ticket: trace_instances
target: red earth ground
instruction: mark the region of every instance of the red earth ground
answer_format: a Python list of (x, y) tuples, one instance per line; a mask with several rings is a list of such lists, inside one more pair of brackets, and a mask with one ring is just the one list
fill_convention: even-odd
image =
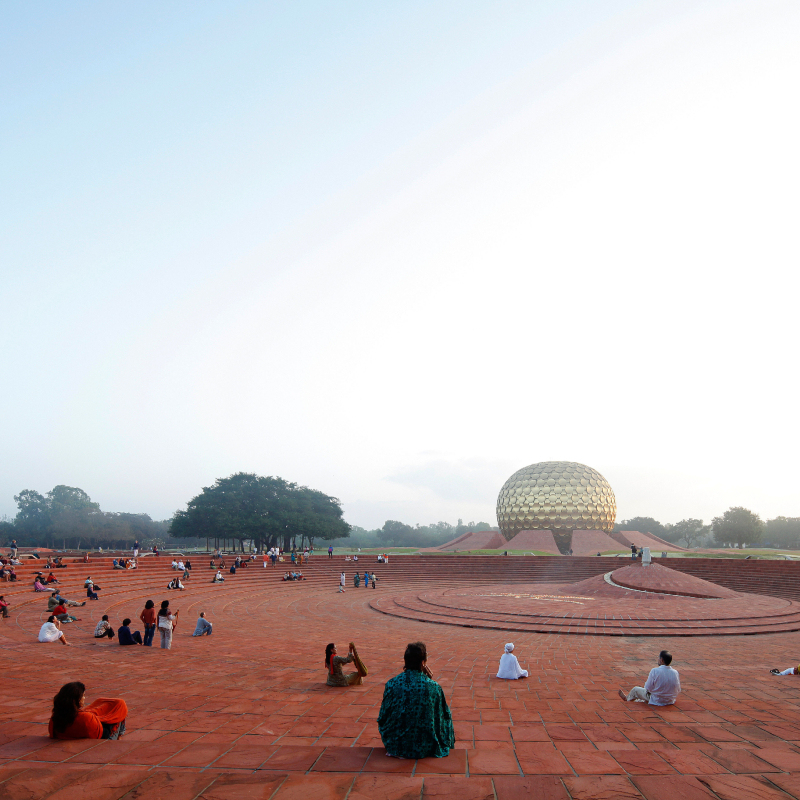
[[(420, 556), (394, 557), (384, 566), (365, 556), (357, 566), (378, 573), (378, 589), (352, 588), (353, 564), (319, 555), (302, 568), (309, 580), (285, 584), (278, 579), (287, 565), (264, 569), (258, 563), (213, 586), (207, 560), (197, 560), (186, 592), (168, 592), (169, 559), (148, 557), (137, 572), (112, 571), (106, 558), (56, 571), (66, 596), (83, 600), (82, 582), (89, 574), (102, 586), (101, 599), (75, 611), (82, 621), (64, 627), (71, 646), (38, 643), (35, 636), (46, 615), (46, 599), (30, 590), (31, 565), (18, 568), (19, 582), (1, 585), (12, 605), (10, 618), (0, 620), (3, 691), (0, 700), (0, 798), (225, 800), (254, 798), (346, 800), (455, 797), (461, 800), (630, 798), (695, 800), (701, 798), (800, 798), (800, 677), (775, 678), (767, 670), (800, 662), (800, 634), (652, 636), (541, 633), (444, 624), (382, 613), (374, 607), (404, 596), (446, 591), (485, 594), (538, 584), (573, 584), (630, 562), (611, 559)], [(427, 643), (431, 668), (446, 692), (455, 720), (456, 747), (447, 758), (406, 761), (386, 758), (375, 724), (385, 681), (400, 671), (405, 643), (421, 639)], [(64, 682), (83, 680), (89, 700), (102, 696), (123, 697), (129, 706), (126, 735), (119, 741), (50, 741), (45, 734), (53, 695)], [(91, 636), (97, 620), (107, 612), (116, 628), (125, 615), (137, 621), (144, 600), (168, 598), (181, 613), (172, 651), (99, 642)], [(797, 565), (774, 562), (737, 562), (728, 569), (671, 558), (669, 563), (733, 589), (781, 596), (783, 602), (800, 597)], [(616, 690), (642, 684), (663, 646), (671, 650), (684, 687), (676, 706), (661, 708), (619, 701)], [(324, 686), (324, 644), (334, 640), (342, 651), (352, 639), (371, 672), (362, 686), (343, 689)], [(530, 679), (506, 683), (494, 677), (506, 641), (511, 641)], [(190, 635), (201, 609), (215, 626), (213, 636), (194, 639)], [(347, 572), (347, 592), (337, 593), (338, 573)], [(683, 603), (740, 602), (729, 600), (675, 598)]]

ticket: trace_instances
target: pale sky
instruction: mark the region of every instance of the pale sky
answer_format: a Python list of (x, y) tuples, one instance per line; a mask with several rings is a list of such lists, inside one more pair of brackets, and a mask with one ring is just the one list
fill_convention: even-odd
[(0, 8), (0, 420), (0, 514), (15, 514), (13, 495), (26, 488), (45, 492), (57, 484), (80, 486), (107, 511), (143, 512), (165, 519), (216, 478), (241, 470), (285, 477), (341, 498), (348, 522), (370, 528), (394, 518), (411, 524), (463, 518), (495, 523), (496, 494), (510, 473), (537, 460), (576, 460), (598, 469), (615, 489), (619, 519), (645, 514), (669, 523), (688, 516), (709, 520), (735, 504), (769, 516), (800, 516), (796, 386), (800, 106), (800, 5), (796, 2), (458, 2), (349, 3), (4, 3)]

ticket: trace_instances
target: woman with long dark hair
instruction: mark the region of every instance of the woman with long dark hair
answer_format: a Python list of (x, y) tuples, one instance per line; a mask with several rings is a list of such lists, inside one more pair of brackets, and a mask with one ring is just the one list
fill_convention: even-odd
[(127, 705), (123, 699), (98, 698), (89, 706), (85, 706), (85, 686), (81, 681), (66, 683), (54, 697), (52, 713), (48, 728), (51, 738), (62, 739), (119, 739), (125, 731), (125, 721), (127, 714)]
[(408, 643), (404, 656), (404, 670), (385, 684), (383, 699), (378, 717), (378, 727), (387, 755), (404, 758), (446, 757), (455, 744), (454, 730), (451, 713), (440, 685), (435, 681), (427, 664), (428, 653), (425, 644), (421, 642)]
[(173, 615), (169, 608), (169, 600), (163, 600), (158, 613), (158, 626), (160, 637), (161, 649), (171, 649), (172, 635), (173, 631), (177, 624), (178, 610)]
[(144, 635), (143, 646), (152, 646), (152, 644), (155, 632), (157, 619), (153, 601), (148, 599), (143, 610), (140, 614), (140, 619), (143, 623), (144, 627)]
[[(349, 651), (347, 657), (338, 656), (334, 642), (326, 645), (325, 664), (327, 672), (327, 686), (340, 686), (361, 685), (368, 672), (366, 667), (358, 656), (354, 643), (350, 642)], [(343, 674), (342, 665), (347, 663), (354, 663), (358, 672)]]

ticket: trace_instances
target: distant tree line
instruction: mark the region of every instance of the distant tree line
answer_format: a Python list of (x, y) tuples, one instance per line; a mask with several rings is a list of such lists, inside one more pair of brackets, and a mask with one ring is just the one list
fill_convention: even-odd
[(741, 547), (759, 544), (765, 547), (789, 549), (800, 549), (800, 518), (779, 516), (766, 522), (762, 521), (759, 515), (743, 507), (731, 507), (720, 516), (714, 518), (710, 524), (705, 524), (700, 519), (685, 519), (673, 524), (663, 524), (650, 517), (635, 517), (616, 524), (615, 531), (630, 530), (653, 534), (672, 543), (684, 545), (689, 548), (722, 546)]
[(59, 484), (44, 495), (32, 489), (24, 490), (14, 497), (18, 510), (14, 519), (0, 521), (0, 540), (4, 546), (12, 539), (16, 539), (20, 547), (48, 547), (54, 549), (93, 549), (100, 546), (109, 549), (128, 549), (137, 539), (143, 547), (157, 543), (163, 546), (167, 536), (169, 521), (153, 521), (147, 514), (135, 513), (103, 512), (83, 489)]

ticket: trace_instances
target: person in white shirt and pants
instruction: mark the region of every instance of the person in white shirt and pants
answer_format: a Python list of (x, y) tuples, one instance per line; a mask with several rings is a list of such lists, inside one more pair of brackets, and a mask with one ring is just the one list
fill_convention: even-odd
[(671, 667), (672, 656), (667, 650), (662, 650), (659, 655), (658, 666), (651, 670), (644, 687), (634, 687), (626, 696), (621, 689), (618, 693), (621, 699), (628, 702), (635, 701), (646, 702), (652, 705), (660, 706), (671, 705), (676, 701), (681, 689), (678, 671)]

